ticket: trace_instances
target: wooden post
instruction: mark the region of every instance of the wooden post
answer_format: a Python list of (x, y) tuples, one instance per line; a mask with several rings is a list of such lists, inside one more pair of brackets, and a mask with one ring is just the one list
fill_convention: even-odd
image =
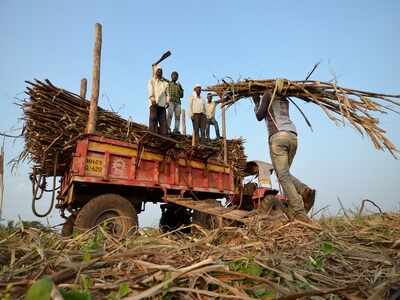
[(88, 79), (84, 78), (82, 80), (81, 78), (80, 87), (80, 97), (84, 99), (86, 98), (87, 88), (87, 80)]
[(181, 114), (181, 134), (186, 135), (186, 122), (185, 109), (182, 109)]
[(92, 77), (93, 75), (92, 84), (92, 92), (90, 102), (90, 106), (88, 123), (87, 128), (87, 133), (94, 133), (96, 129), (97, 113), (97, 109), (99, 93), (100, 79), (100, 67), (101, 57), (102, 35), (102, 27), (100, 23), (96, 23), (95, 28), (95, 43), (93, 55), (93, 64)]
[(224, 162), (227, 163), (227, 148), (226, 131), (226, 110), (225, 106), (222, 106), (221, 110), (222, 124), (222, 132), (223, 138), (224, 156)]

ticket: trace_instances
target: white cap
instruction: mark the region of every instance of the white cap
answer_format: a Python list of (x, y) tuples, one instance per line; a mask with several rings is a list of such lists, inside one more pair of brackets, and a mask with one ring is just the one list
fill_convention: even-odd
[(201, 85), (197, 83), (197, 84), (194, 85), (194, 89), (197, 88), (201, 88)]

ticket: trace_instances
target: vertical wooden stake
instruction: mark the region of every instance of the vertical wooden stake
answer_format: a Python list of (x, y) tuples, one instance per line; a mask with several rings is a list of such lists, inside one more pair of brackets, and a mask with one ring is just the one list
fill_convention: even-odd
[(182, 109), (181, 114), (181, 134), (186, 135), (186, 122), (185, 109)]
[(86, 98), (87, 88), (87, 80), (88, 79), (84, 78), (82, 80), (81, 78), (80, 87), (80, 97), (84, 99)]
[(97, 113), (97, 107), (99, 94), (100, 78), (100, 67), (101, 57), (102, 35), (102, 27), (100, 23), (96, 23), (95, 28), (95, 43), (93, 55), (93, 64), (92, 77), (93, 75), (92, 84), (92, 92), (90, 102), (89, 118), (88, 120), (87, 133), (94, 133), (96, 129)]
[(224, 156), (224, 162), (227, 163), (227, 148), (226, 131), (226, 110), (225, 106), (222, 106), (221, 110), (222, 124), (222, 132), (223, 138)]

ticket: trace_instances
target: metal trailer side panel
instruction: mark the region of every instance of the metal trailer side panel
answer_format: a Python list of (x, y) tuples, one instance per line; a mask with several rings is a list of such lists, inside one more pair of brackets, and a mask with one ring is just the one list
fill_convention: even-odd
[(167, 189), (173, 189), (183, 191), (189, 190), (219, 194), (232, 194), (234, 190), (234, 181), (232, 169), (220, 163), (212, 162), (205, 163), (197, 160), (189, 160), (182, 158), (172, 159), (160, 154), (144, 149), (140, 149), (135, 145), (97, 136), (89, 136), (77, 142), (76, 151), (72, 159), (71, 168), (64, 174), (60, 198), (64, 198), (73, 182), (82, 182), (102, 184), (111, 184), (128, 186)]

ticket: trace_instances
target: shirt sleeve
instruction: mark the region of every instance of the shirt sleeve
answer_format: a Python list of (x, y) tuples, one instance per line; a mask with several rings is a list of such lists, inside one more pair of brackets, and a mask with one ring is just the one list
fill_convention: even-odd
[(268, 91), (266, 91), (262, 97), (260, 102), (258, 106), (255, 110), (257, 120), (260, 121), (266, 118), (268, 111), (268, 107), (270, 103), (271, 97), (271, 93)]
[(168, 81), (166, 84), (165, 95), (166, 93), (166, 102), (169, 103), (170, 101), (170, 93), (171, 95), (170, 90), (170, 84)]
[(180, 94), (180, 98), (183, 98), (184, 96), (184, 90), (179, 82)]
[(155, 76), (156, 71), (159, 66), (157, 63), (156, 65), (152, 65), (152, 78), (156, 77)]
[(155, 101), (154, 88), (154, 86), (152, 80), (149, 80), (147, 88), (148, 88), (148, 93), (149, 105), (152, 105), (152, 101)]
[(189, 117), (192, 117), (192, 113), (193, 109), (192, 110), (193, 101), (192, 97), (189, 97), (189, 102), (188, 113)]

